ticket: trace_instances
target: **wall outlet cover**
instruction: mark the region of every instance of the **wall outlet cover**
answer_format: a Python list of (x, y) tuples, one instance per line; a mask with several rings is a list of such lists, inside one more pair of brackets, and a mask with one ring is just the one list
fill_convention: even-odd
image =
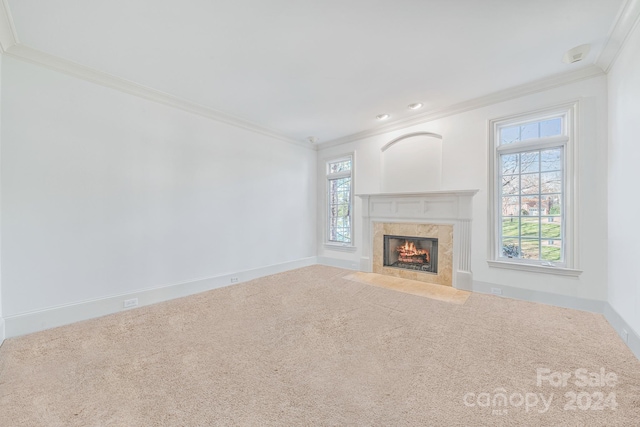
[(129, 308), (136, 307), (138, 304), (138, 298), (134, 298), (125, 300), (123, 304), (124, 308)]

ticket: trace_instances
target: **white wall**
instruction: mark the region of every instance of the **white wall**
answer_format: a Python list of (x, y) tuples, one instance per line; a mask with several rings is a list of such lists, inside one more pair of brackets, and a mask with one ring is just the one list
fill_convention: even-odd
[[(607, 130), (607, 84), (605, 75), (552, 89), (384, 134), (320, 150), (318, 158), (319, 218), (324, 218), (323, 160), (339, 153), (356, 151), (355, 193), (380, 193), (380, 148), (393, 139), (410, 132), (425, 131), (442, 135), (442, 190), (480, 189), (474, 198), (472, 231), (472, 269), (475, 281), (585, 299), (606, 301), (607, 210), (606, 206)], [(580, 223), (578, 231), (581, 243), (579, 249), (580, 269), (585, 270), (578, 279), (545, 274), (488, 268), (487, 259), (487, 223), (488, 120), (553, 106), (580, 98), (580, 125), (579, 170), (580, 204), (578, 208)], [(355, 243), (358, 249), (354, 253), (332, 250), (323, 245), (321, 240), (324, 233), (323, 221), (319, 221), (318, 232), (319, 239), (318, 256), (338, 260), (337, 265), (353, 265), (359, 262), (362, 246), (360, 201), (356, 197), (354, 223)]]
[(420, 135), (407, 138), (397, 142), (380, 154), (381, 162), (380, 191), (384, 193), (393, 193), (401, 191), (408, 192), (420, 192), (436, 190), (441, 187), (442, 149), (442, 141), (436, 137), (424, 135)]
[[(2, 246), (2, 230), (0, 225), (0, 346), (5, 338), (5, 328), (3, 315), (2, 302), (2, 262), (1, 258)], [(1, 167), (2, 145), (2, 105), (0, 101), (0, 224), (1, 224), (2, 212), (2, 171)], [(2, 53), (0, 53), (0, 100), (2, 99), (2, 69), (3, 57)]]
[(609, 200), (609, 229), (609, 272), (608, 276), (609, 294), (609, 303), (635, 332), (640, 336), (640, 272), (637, 267), (640, 257), (640, 223), (637, 218), (640, 208), (638, 183), (640, 179), (640, 30), (637, 24), (635, 29), (630, 35), (609, 74), (609, 120), (610, 124), (609, 147)]
[(2, 295), (5, 317), (75, 303), (283, 263), (315, 255), (315, 197), (316, 155), (315, 151), (152, 102), (41, 67), (6, 57), (2, 65), (2, 246)]

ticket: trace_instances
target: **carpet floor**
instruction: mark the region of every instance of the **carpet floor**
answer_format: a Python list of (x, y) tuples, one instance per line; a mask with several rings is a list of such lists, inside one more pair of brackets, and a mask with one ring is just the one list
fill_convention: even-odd
[(482, 426), (636, 426), (640, 424), (640, 364), (601, 315), (473, 293), (464, 304), (455, 304), (344, 279), (353, 272), (324, 266), (311, 266), (216, 290), (7, 340), (0, 348), (0, 425), (7, 426)]

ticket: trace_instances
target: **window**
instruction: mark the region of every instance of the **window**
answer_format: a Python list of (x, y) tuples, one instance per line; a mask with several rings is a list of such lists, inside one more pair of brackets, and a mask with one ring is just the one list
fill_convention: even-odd
[(574, 269), (573, 240), (573, 157), (575, 153), (575, 142), (572, 122), (576, 105), (571, 105), (530, 115), (498, 120), (491, 122), (491, 168), (490, 200), (492, 211), (490, 227), (490, 265), (495, 267), (512, 268), (572, 275), (580, 273)]
[(349, 155), (336, 159), (329, 160), (326, 164), (327, 190), (327, 205), (328, 209), (327, 216), (327, 240), (329, 244), (352, 246), (352, 197), (353, 183), (352, 179), (353, 161), (353, 156)]

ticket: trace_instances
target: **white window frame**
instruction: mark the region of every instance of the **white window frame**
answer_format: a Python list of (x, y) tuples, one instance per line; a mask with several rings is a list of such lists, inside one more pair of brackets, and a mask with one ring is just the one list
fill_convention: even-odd
[[(570, 103), (517, 115), (497, 119), (489, 121), (489, 132), (488, 205), (489, 209), (488, 228), (488, 263), (490, 267), (545, 273), (568, 276), (579, 276), (582, 272), (578, 267), (578, 244), (577, 240), (578, 218), (576, 208), (578, 191), (578, 112), (579, 102), (575, 101)], [(500, 155), (556, 147), (563, 147), (563, 233), (561, 237), (563, 241), (563, 262), (553, 262), (504, 257), (499, 247), (501, 226), (500, 222), (501, 202), (501, 180)], [(548, 119), (562, 116), (563, 128), (562, 135), (522, 141), (499, 146), (500, 128)]]
[[(356, 250), (354, 243), (355, 239), (354, 210), (354, 193), (355, 171), (355, 152), (351, 152), (325, 159), (324, 160), (324, 170), (325, 180), (324, 201), (325, 205), (324, 214), (325, 216), (323, 230), (324, 228), (324, 243), (326, 248), (334, 250), (338, 250), (352, 252)], [(330, 187), (329, 183), (331, 179), (340, 178), (351, 177), (350, 188), (350, 207), (349, 212), (351, 229), (350, 231), (351, 239), (350, 243), (342, 242), (329, 241), (330, 217)], [(329, 164), (346, 160), (351, 159), (351, 171), (329, 174)]]

